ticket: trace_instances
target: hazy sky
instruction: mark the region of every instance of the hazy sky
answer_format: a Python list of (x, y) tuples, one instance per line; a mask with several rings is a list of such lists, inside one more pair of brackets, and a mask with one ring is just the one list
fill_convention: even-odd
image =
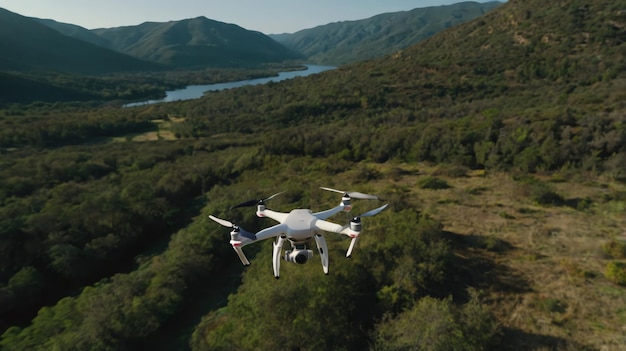
[[(290, 33), (338, 21), (364, 19), (382, 13), (409, 10), (417, 8), (457, 3), (465, 0), (0, 0), (0, 7), (24, 16), (51, 19), (61, 22), (75, 24), (89, 29), (114, 27), (140, 24), (147, 21), (164, 22), (204, 16), (217, 21), (236, 24), (246, 29), (259, 31), (268, 34)], [(486, 2), (489, 0), (474, 0), (478, 2)]]

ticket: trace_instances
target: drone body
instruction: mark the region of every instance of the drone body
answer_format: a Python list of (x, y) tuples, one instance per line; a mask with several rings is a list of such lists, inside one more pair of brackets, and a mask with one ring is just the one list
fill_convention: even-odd
[(284, 242), (288, 241), (291, 245), (291, 250), (286, 250), (282, 258), (288, 262), (304, 264), (313, 256), (312, 250), (308, 249), (307, 243), (311, 238), (315, 240), (325, 274), (329, 273), (327, 243), (322, 233), (327, 232), (346, 235), (352, 239), (345, 257), (350, 257), (353, 249), (361, 233), (361, 217), (373, 216), (385, 209), (387, 205), (382, 206), (353, 218), (349, 224), (344, 226), (325, 220), (340, 212), (349, 212), (351, 208), (351, 198), (377, 200), (377, 196), (353, 192), (344, 192), (329, 188), (321, 188), (326, 190), (343, 193), (342, 202), (337, 206), (325, 211), (314, 213), (308, 209), (295, 209), (288, 213), (273, 211), (265, 207), (264, 202), (282, 193), (275, 194), (266, 199), (248, 201), (233, 207), (244, 207), (257, 205), (256, 216), (271, 218), (279, 223), (275, 225), (264, 229), (256, 233), (250, 233), (230, 222), (213, 216), (208, 216), (213, 220), (224, 226), (232, 228), (230, 243), (244, 265), (250, 264), (242, 249), (242, 247), (257, 241), (271, 238), (275, 238), (273, 245), (273, 269), (275, 278), (279, 278), (280, 262)]

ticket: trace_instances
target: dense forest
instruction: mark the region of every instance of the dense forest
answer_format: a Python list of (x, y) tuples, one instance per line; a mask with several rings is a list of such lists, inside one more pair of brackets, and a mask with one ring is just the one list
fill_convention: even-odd
[[(607, 0), (568, 0), (552, 3), (536, 0), (511, 0), (474, 21), (454, 27), (393, 55), (302, 78), (210, 93), (201, 99), (128, 108), (109, 102), (44, 102), (1, 105), (0, 118), (0, 348), (8, 350), (133, 350), (137, 349), (246, 350), (302, 349), (463, 350), (618, 349), (624, 345), (623, 327), (626, 322), (626, 243), (619, 238), (626, 230), (626, 13), (621, 3)], [(252, 231), (268, 226), (270, 221), (231, 206), (241, 201), (287, 190), (267, 205), (283, 212), (295, 207), (320, 210), (336, 205), (340, 198), (319, 190), (320, 185), (379, 194), (391, 208), (364, 221), (363, 235), (351, 259), (346, 260), (347, 239), (328, 235), (331, 269), (325, 276), (316, 258), (306, 266), (283, 264), (280, 281), (272, 278), (269, 241), (244, 248), (253, 265), (244, 269), (230, 247), (228, 231), (207, 218), (209, 214), (232, 220)], [(381, 204), (355, 200), (355, 213)], [(349, 215), (332, 219), (347, 224)]]

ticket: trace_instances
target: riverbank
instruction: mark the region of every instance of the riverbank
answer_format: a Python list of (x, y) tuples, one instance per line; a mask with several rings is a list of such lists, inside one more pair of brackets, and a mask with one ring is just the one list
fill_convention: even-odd
[(132, 107), (167, 102), (179, 101), (200, 98), (207, 92), (236, 88), (244, 86), (264, 84), (271, 82), (276, 82), (297, 77), (301, 77), (319, 73), (337, 68), (333, 66), (313, 65), (305, 65), (307, 69), (303, 70), (279, 72), (277, 76), (268, 77), (229, 82), (201, 85), (188, 85), (187, 87), (166, 92), (165, 98), (156, 100), (150, 100), (126, 104), (124, 107)]

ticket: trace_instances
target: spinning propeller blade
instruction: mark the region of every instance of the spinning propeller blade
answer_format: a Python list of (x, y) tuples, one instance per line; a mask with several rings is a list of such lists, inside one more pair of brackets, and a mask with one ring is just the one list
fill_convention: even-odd
[(362, 214), (359, 216), (357, 217), (368, 217), (376, 215), (384, 210), (388, 205), (389, 204), (386, 204), (378, 208), (374, 209)]
[(342, 194), (346, 194), (350, 197), (355, 199), (376, 200), (380, 200), (378, 196), (374, 195), (366, 194), (359, 192), (352, 192), (339, 190), (326, 187), (319, 187), (324, 190), (340, 193)]
[(236, 228), (236, 224), (235, 226), (232, 222), (218, 218), (212, 215), (209, 215), (209, 218), (213, 220), (219, 224), (226, 227), (231, 228)]
[(286, 192), (287, 191), (283, 191), (278, 193), (274, 194), (267, 198), (263, 199), (255, 199), (246, 201), (238, 204), (231, 207), (231, 209), (245, 207), (251, 207), (265, 202), (277, 196)]

